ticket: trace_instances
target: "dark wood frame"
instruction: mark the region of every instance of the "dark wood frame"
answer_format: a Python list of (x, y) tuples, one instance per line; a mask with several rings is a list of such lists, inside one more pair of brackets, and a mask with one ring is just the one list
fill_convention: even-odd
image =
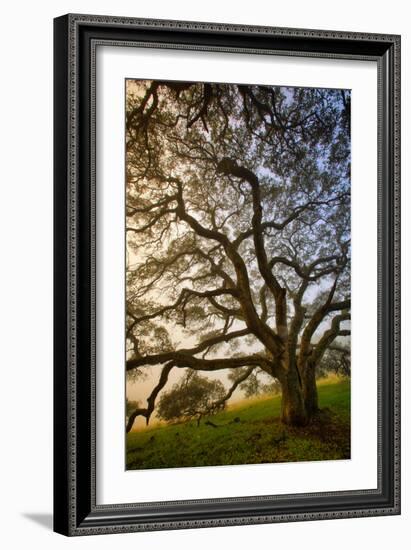
[[(307, 520), (400, 514), (400, 234), (400, 36), (390, 35), (243, 26), (82, 15), (65, 15), (54, 20), (54, 95), (55, 135), (54, 150), (55, 212), (54, 233), (55, 241), (54, 426), (54, 530), (65, 535), (78, 535)], [(374, 490), (357, 490), (332, 493), (297, 494), (138, 504), (96, 505), (95, 494), (95, 226), (94, 111), (95, 89), (95, 52), (98, 44), (150, 46), (204, 50), (342, 58), (377, 61), (378, 67), (378, 232), (379, 257), (378, 278), (378, 488)]]

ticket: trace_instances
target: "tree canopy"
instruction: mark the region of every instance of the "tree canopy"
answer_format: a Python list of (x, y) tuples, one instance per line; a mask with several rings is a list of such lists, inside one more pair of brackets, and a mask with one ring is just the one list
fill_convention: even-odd
[(221, 381), (217, 380), (212, 380), (200, 375), (196, 371), (188, 370), (183, 378), (168, 391), (162, 394), (158, 402), (157, 413), (160, 418), (169, 421), (174, 421), (182, 419), (197, 419), (198, 424), (203, 416), (214, 414), (225, 407), (225, 388)]
[(138, 372), (153, 364), (160, 369), (159, 380), (145, 407), (136, 411), (149, 421), (158, 393), (165, 387), (171, 368), (185, 368), (197, 371), (235, 369), (239, 376), (232, 378), (234, 388), (258, 370), (280, 382), (283, 398), (283, 421), (304, 424), (317, 407), (315, 370), (330, 349), (349, 355), (350, 285), (350, 93), (344, 90), (276, 87), (270, 86), (128, 80), (127, 85), (126, 128), (127, 338), (127, 372)]

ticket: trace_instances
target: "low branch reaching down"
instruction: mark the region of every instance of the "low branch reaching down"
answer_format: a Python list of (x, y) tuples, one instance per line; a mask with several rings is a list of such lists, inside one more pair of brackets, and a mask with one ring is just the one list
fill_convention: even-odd
[(155, 407), (155, 402), (157, 397), (159, 393), (164, 387), (168, 381), (168, 377), (170, 372), (173, 367), (173, 363), (170, 362), (164, 366), (161, 372), (160, 378), (157, 384), (151, 393), (147, 400), (147, 408), (138, 408), (133, 411), (130, 415), (126, 426), (126, 430), (127, 434), (132, 428), (135, 420), (139, 415), (145, 417), (147, 426)]

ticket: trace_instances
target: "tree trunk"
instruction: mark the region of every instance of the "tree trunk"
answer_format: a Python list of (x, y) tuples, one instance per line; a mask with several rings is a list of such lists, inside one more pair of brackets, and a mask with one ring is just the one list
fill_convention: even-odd
[(295, 365), (289, 364), (285, 374), (280, 381), (282, 389), (281, 420), (286, 424), (296, 426), (303, 426), (308, 424), (313, 416), (318, 410), (318, 397), (315, 373), (315, 366), (308, 363), (306, 363), (300, 377), (299, 371)]
[(303, 388), (303, 396), (306, 409), (307, 413), (310, 418), (318, 411), (318, 395), (315, 374), (315, 367), (309, 364), (305, 370), (302, 382)]
[(307, 424), (309, 420), (304, 400), (303, 390), (298, 377), (287, 374), (284, 381), (281, 382), (282, 388), (281, 417), (282, 422), (289, 425), (298, 426), (303, 426)]

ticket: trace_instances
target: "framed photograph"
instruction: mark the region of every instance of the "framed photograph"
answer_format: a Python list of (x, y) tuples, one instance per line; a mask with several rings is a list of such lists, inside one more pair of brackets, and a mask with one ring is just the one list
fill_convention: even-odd
[(55, 202), (54, 530), (67, 536), (400, 514), (400, 36), (140, 19), (69, 14), (54, 20)]

